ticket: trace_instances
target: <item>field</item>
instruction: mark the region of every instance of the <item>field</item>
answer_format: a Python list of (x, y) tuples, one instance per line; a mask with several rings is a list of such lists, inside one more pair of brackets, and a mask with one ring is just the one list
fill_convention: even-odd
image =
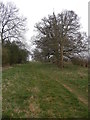
[(15, 65), (9, 68), (5, 69), (3, 69), (2, 80), (2, 111), (3, 117), (22, 118), (87, 118), (88, 116), (88, 70), (89, 69), (78, 66), (73, 65), (69, 63), (70, 64), (65, 64), (65, 66), (63, 70), (61, 70), (55, 66), (51, 64), (41, 63), (35, 62), (31, 62), (26, 64), (20, 65)]

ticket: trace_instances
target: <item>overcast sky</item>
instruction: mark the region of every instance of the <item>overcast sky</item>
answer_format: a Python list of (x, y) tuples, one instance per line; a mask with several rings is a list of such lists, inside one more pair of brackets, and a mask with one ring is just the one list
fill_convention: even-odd
[(35, 23), (39, 22), (43, 17), (47, 17), (49, 15), (47, 14), (52, 14), (54, 10), (55, 14), (59, 13), (63, 10), (71, 10), (75, 11), (75, 12), (80, 18), (80, 22), (82, 26), (82, 29), (83, 31), (88, 33), (88, 1), (90, 0), (0, 0), (4, 2), (5, 2), (9, 1), (10, 3), (10, 1), (16, 4), (17, 8), (19, 8), (21, 14), (23, 14), (23, 16), (27, 17), (28, 22), (27, 25), (28, 29), (29, 29), (26, 35), (28, 41), (30, 41), (31, 38), (34, 34), (34, 27)]

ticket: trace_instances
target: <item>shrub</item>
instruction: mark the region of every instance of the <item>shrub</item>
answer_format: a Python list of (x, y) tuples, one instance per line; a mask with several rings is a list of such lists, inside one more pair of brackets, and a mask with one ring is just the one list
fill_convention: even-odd
[(6, 47), (2, 47), (2, 65), (5, 66), (3, 65), (8, 65), (9, 63), (9, 51)]

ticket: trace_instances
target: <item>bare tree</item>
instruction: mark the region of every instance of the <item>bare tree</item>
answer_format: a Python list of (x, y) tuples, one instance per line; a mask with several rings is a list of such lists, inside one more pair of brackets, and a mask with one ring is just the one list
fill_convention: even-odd
[(23, 18), (25, 17), (19, 15), (19, 11), (14, 4), (10, 3), (5, 4), (2, 2), (0, 2), (0, 35), (2, 43), (2, 45), (5, 41), (10, 40), (10, 41), (15, 40), (19, 40), (23, 38), (25, 30), (26, 30), (26, 18)]

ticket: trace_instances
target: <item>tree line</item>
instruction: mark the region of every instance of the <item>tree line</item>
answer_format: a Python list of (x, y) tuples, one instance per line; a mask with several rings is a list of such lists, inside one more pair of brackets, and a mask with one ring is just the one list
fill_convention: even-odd
[[(74, 11), (70, 10), (66, 10), (59, 13), (56, 16), (55, 12), (47, 17), (42, 18), (41, 21), (35, 24), (35, 29), (37, 30), (37, 34), (34, 38), (34, 40), (33, 44), (36, 46), (34, 50), (33, 49), (32, 59), (36, 61), (47, 62), (51, 62), (57, 65), (58, 67), (63, 68), (64, 66), (64, 61), (66, 61), (70, 60), (75, 64), (87, 64), (87, 60), (88, 42), (88, 37), (85, 32), (81, 32), (80, 29), (80, 21), (78, 16)], [(10, 65), (18, 63), (23, 63), (27, 61), (30, 53), (23, 42), (25, 39), (24, 35), (27, 29), (26, 26), (27, 19), (19, 14), (19, 11), (14, 4), (10, 3), (5, 4), (2, 2), (0, 2), (0, 34), (2, 46), (2, 61), (3, 65), (10, 64)]]

